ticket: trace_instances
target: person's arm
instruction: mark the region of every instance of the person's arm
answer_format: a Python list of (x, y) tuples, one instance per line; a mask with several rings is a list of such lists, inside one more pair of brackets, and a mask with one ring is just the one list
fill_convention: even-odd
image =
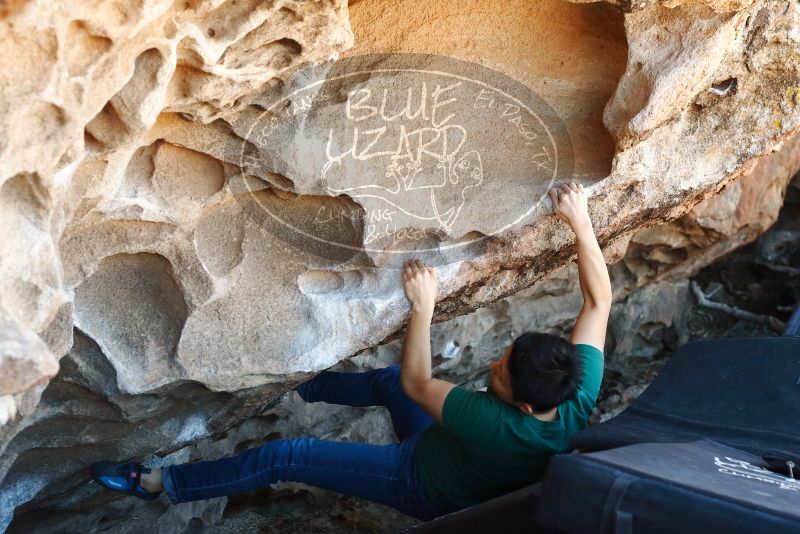
[(437, 423), (442, 424), (442, 409), (448, 394), (456, 385), (449, 382), (433, 378), (431, 370), (430, 328), (436, 298), (437, 280), (435, 269), (426, 266), (418, 259), (405, 262), (402, 272), (404, 290), (412, 306), (411, 316), (409, 320), (403, 344), (401, 364), (401, 386), (407, 395), (424, 409)]
[(569, 224), (576, 236), (577, 260), (579, 275), (579, 280), (584, 302), (573, 329), (570, 341), (574, 344), (587, 344), (596, 347), (603, 352), (608, 319), (612, 301), (612, 289), (605, 261), (594, 233), (591, 220), (588, 214), (587, 198), (582, 185), (571, 183), (551, 189), (548, 193), (553, 203), (554, 211), (560, 218)]

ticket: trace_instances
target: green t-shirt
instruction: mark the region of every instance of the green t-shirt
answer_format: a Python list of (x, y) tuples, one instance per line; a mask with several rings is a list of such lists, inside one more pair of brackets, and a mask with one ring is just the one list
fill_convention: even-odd
[(542, 421), (504, 402), (492, 393), (472, 392), (460, 386), (453, 388), (446, 397), (442, 412), (443, 425), (434, 424), (423, 432), (416, 446), (415, 456), (425, 488), (435, 502), (452, 510), (468, 507), (535, 482), (540, 479), (550, 458), (554, 453), (566, 451), (569, 439), (577, 432), (586, 427), (599, 393), (603, 371), (603, 352), (596, 347), (584, 344), (576, 345), (584, 364), (584, 374), (574, 398), (558, 406), (559, 419), (552, 421)]

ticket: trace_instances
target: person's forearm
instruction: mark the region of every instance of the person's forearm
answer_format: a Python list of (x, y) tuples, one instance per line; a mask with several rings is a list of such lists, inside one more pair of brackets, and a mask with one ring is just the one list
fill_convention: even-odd
[(587, 219), (571, 225), (576, 236), (577, 258), (580, 285), (584, 298), (585, 304), (592, 306), (597, 305), (610, 305), (612, 300), (612, 289), (606, 264), (592, 227), (591, 220)]
[(402, 350), (401, 369), (401, 385), (409, 396), (413, 390), (431, 380), (431, 358), (430, 327), (433, 309), (425, 308), (413, 309), (408, 324)]

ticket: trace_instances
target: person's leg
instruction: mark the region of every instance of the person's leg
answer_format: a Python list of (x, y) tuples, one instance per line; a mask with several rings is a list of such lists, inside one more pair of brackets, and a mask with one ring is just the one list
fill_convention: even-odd
[(167, 467), (162, 470), (163, 485), (170, 500), (175, 503), (204, 499), (251, 491), (281, 481), (299, 482), (389, 505), (412, 515), (419, 514), (418, 497), (415, 490), (416, 480), (412, 478), (414, 439), (401, 444), (381, 446), (357, 443), (339, 442), (307, 438), (271, 441), (260, 447), (251, 449), (235, 457)]
[(394, 366), (357, 373), (322, 372), (311, 380), (294, 388), (306, 402), (322, 402), (359, 407), (372, 406), (384, 406), (388, 409), (397, 438), (401, 441), (413, 435), (433, 422), (429, 415), (406, 395), (400, 384), (400, 366)]

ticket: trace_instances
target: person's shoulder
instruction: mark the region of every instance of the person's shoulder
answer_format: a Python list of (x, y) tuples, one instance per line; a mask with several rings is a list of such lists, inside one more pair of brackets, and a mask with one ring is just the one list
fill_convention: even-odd
[(603, 356), (603, 349), (593, 345), (583, 343), (579, 343), (574, 345), (579, 353), (583, 356)]
[(479, 398), (488, 402), (498, 402), (503, 403), (503, 401), (486, 386), (470, 392)]
[(468, 405), (473, 406), (482, 406), (494, 404), (495, 401), (501, 401), (492, 393), (484, 389), (474, 391), (458, 384), (450, 390), (445, 400), (445, 405), (456, 406)]
[(602, 348), (588, 344), (581, 343), (575, 345), (581, 359), (583, 369), (581, 378), (574, 396), (562, 404), (564, 411), (577, 417), (577, 421), (587, 421), (591, 415), (600, 391), (604, 367), (604, 356)]
[(507, 403), (501, 399), (493, 392), (487, 388), (482, 388), (478, 390), (469, 390), (464, 388), (465, 392), (460, 400), (474, 409), (482, 416), (488, 417), (498, 422), (508, 419), (508, 416), (520, 412), (517, 408)]
[(457, 386), (450, 392), (457, 400), (466, 401), (471, 401), (480, 404), (505, 404), (501, 399), (486, 387), (483, 387), (477, 390), (472, 390), (462, 386)]
[(576, 433), (586, 428), (593, 413), (594, 404), (589, 396), (579, 393), (572, 402), (566, 403), (560, 407), (560, 411), (563, 424), (562, 431), (562, 436), (568, 440)]
[(498, 426), (504, 418), (502, 408), (503, 401), (490, 393), (472, 391), (462, 386), (456, 386), (449, 392), (444, 404), (442, 412), (442, 427), (458, 436), (471, 442), (485, 445), (487, 440), (496, 435)]

